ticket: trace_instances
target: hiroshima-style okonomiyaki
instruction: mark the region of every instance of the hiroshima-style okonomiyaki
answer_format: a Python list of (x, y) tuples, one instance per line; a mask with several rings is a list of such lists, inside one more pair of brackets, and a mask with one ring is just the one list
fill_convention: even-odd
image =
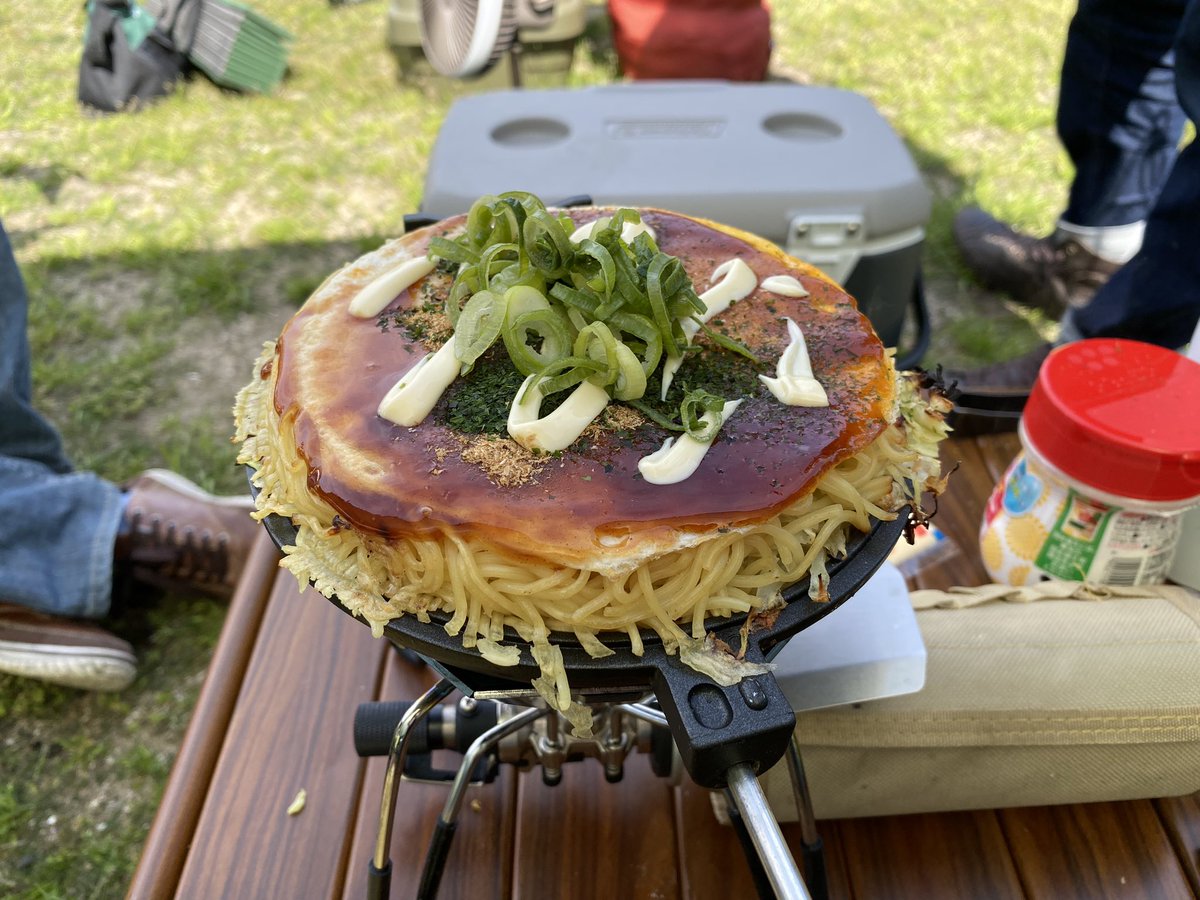
[(370, 623), (377, 634), (396, 616), (442, 617), (446, 629), (496, 665), (512, 665), (528, 652), (542, 669), (542, 694), (559, 709), (571, 701), (551, 632), (572, 634), (594, 657), (610, 653), (602, 638), (620, 632), (638, 652), (648, 636), (730, 680), (742, 674), (732, 656), (715, 666), (703, 639), (710, 618), (764, 611), (779, 603), (780, 588), (809, 575), (814, 599), (824, 592), (826, 560), (843, 552), (849, 529), (868, 530), (873, 519), (888, 519), (938, 481), (936, 442), (945, 434), (943, 400), (900, 372), (851, 297), (821, 273), (760, 238), (714, 223), (656, 209), (547, 209), (531, 194), (515, 193), (480, 199), (469, 213), (404, 235), (339, 270), (316, 291), (260, 357), (235, 407), (242, 461), (254, 468), (259, 514), (289, 517), (299, 529), (281, 564)]

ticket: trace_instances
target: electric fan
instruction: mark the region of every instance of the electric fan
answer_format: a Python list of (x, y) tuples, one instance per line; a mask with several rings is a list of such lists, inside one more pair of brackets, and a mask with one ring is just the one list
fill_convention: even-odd
[(506, 54), (512, 54), (517, 47), (519, 28), (544, 28), (552, 22), (555, 0), (421, 0), (420, 11), (421, 44), (427, 59), (436, 71), (448, 77), (463, 78), (482, 75), (493, 67)]

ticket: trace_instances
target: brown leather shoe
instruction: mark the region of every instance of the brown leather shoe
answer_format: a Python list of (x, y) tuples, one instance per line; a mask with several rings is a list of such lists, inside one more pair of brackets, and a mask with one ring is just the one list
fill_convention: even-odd
[(131, 646), (125, 641), (90, 623), (49, 616), (12, 604), (0, 603), (0, 672), (86, 690), (117, 691), (129, 686), (136, 673), (136, 660)]
[(1096, 256), (1074, 240), (1058, 240), (1052, 237), (1036, 238), (1020, 233), (978, 208), (970, 207), (960, 211), (953, 220), (952, 233), (964, 261), (984, 287), (1009, 294), (1015, 300), (1041, 309), (1057, 319), (1068, 307), (1078, 308), (1084, 305), (1121, 266)]
[(168, 589), (196, 590), (223, 597), (231, 594), (243, 567), (251, 545), (261, 526), (249, 517), (254, 505), (248, 495), (219, 497), (208, 493), (178, 473), (152, 468), (125, 486), (130, 495), (125, 514), (128, 533), (118, 538), (116, 552), (117, 562), (131, 564), (133, 576), (139, 580)]

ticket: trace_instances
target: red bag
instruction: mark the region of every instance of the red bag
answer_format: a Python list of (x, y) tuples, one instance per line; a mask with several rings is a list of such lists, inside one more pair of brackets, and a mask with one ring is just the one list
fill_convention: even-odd
[(615, 46), (624, 74), (632, 79), (723, 79), (737, 81), (762, 81), (766, 76), (771, 48), (769, 11), (764, 0), (609, 0), (609, 11), (613, 22)]

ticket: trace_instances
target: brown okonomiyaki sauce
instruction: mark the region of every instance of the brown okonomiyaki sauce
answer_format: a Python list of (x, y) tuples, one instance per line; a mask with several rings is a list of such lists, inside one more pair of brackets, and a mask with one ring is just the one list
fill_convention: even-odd
[[(714, 267), (734, 256), (744, 259), (760, 281), (775, 274), (795, 274), (811, 295), (795, 299), (756, 290), (717, 318), (720, 329), (742, 341), (761, 357), (756, 370), (770, 376), (789, 339), (782, 317), (789, 316), (803, 329), (814, 371), (830, 396), (828, 408), (787, 407), (760, 385), (726, 423), (695, 474), (676, 485), (650, 485), (638, 474), (637, 461), (660, 447), (668, 432), (649, 422), (635, 430), (592, 432), (546, 462), (532, 482), (506, 487), (491, 483), (482, 469), (459, 458), (462, 443), (442, 424), (439, 407), (414, 429), (394, 425), (375, 414), (381, 397), (428, 349), (400, 328), (381, 329), (374, 319), (356, 319), (345, 310), (353, 291), (300, 311), (285, 328), (278, 345), (275, 408), (286, 424), (292, 420), (299, 451), (309, 467), (309, 486), (357, 529), (392, 537), (425, 534), (450, 527), (463, 536), (498, 542), (512, 550), (561, 559), (620, 555), (619, 537), (669, 531), (704, 532), (762, 521), (810, 491), (821, 472), (867, 446), (883, 428), (892, 392), (882, 345), (848, 294), (808, 270), (796, 270), (739, 238), (673, 214), (648, 210), (642, 217), (655, 230), (661, 250), (680, 257), (699, 294), (705, 290)], [(315, 315), (324, 329), (334, 322), (338, 334), (321, 334), (306, 363), (322, 371), (321, 409), (299, 408), (291, 346)], [(375, 462), (370, 478), (323, 448), (322, 435), (331, 435)], [(452, 220), (415, 235), (412, 253), (423, 253), (430, 235), (450, 231), (462, 220)], [(412, 306), (420, 289), (420, 281), (390, 304), (388, 312)], [(570, 211), (580, 224), (602, 213), (587, 209)]]

